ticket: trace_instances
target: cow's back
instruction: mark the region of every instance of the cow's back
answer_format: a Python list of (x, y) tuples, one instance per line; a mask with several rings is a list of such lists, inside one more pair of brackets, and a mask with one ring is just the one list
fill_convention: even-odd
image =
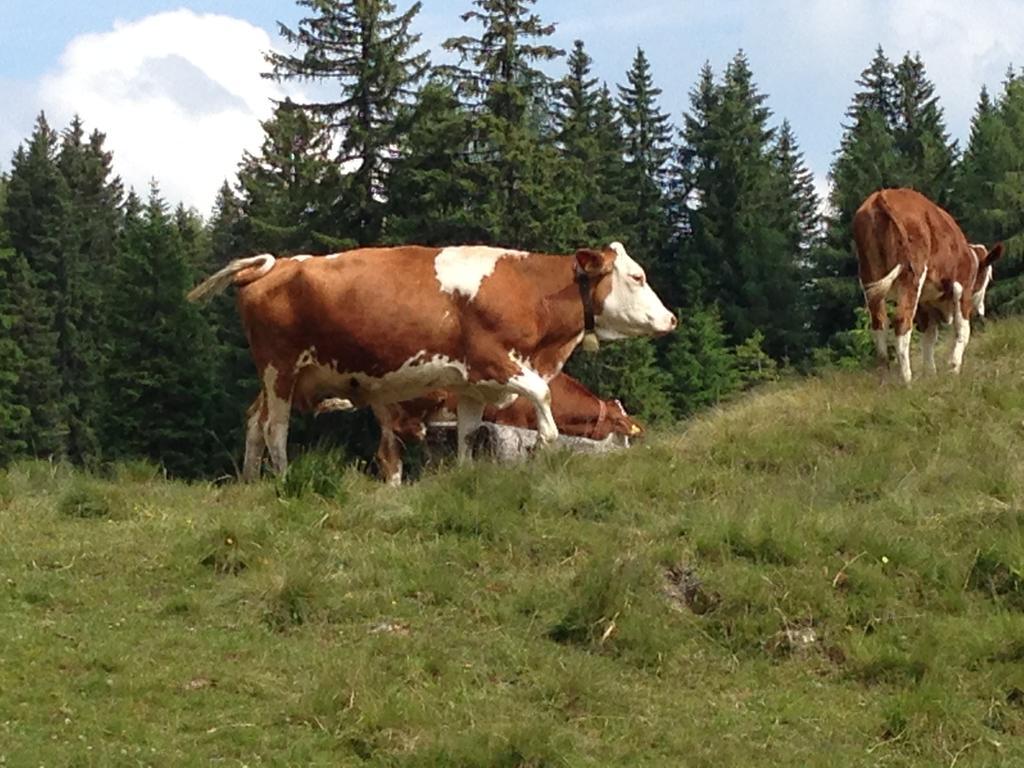
[(321, 362), (337, 362), (373, 376), (381, 376), (425, 351), (437, 355), (454, 355), (458, 332), (459, 314), (451, 296), (438, 290), (433, 260), (440, 249), (414, 246), (400, 248), (358, 249), (333, 256), (281, 259), (268, 275), (238, 290), (238, 302), (242, 319), (258, 367), (311, 350)]
[(952, 279), (967, 249), (966, 239), (956, 222), (946, 211), (915, 190), (902, 188), (879, 190), (868, 197), (854, 215), (853, 230), (858, 256), (860, 279), (864, 285), (880, 280), (897, 266), (902, 266), (909, 275), (923, 275), (927, 266), (932, 280), (939, 285), (944, 279)]

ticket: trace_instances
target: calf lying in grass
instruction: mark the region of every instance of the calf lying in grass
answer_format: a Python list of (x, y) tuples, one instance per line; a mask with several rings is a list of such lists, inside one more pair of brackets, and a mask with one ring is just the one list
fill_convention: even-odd
[[(578, 381), (566, 374), (560, 374), (550, 382), (553, 415), (560, 435), (578, 439), (568, 447), (590, 449), (588, 441), (628, 446), (629, 440), (643, 434), (643, 428), (628, 415), (619, 401), (599, 398)], [(382, 430), (376, 455), (377, 465), (382, 478), (394, 485), (400, 484), (402, 477), (402, 448), (406, 443), (424, 441), (428, 425), (453, 422), (458, 402), (457, 395), (440, 390), (414, 400), (374, 409)], [(512, 454), (532, 448), (535, 441), (537, 423), (535, 407), (523, 398), (519, 398), (506, 408), (487, 407), (484, 412), (484, 422), (516, 428), (497, 435), (490, 433), (492, 447), (490, 452), (500, 458), (510, 458)], [(338, 398), (322, 400), (313, 410), (317, 414), (351, 409), (351, 402)]]

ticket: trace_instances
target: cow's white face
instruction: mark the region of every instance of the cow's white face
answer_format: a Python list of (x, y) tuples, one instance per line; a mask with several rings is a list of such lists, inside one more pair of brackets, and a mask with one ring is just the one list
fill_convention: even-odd
[(608, 247), (616, 253), (609, 278), (612, 282), (610, 293), (605, 297), (601, 312), (595, 315), (595, 328), (598, 338), (608, 340), (668, 333), (676, 327), (677, 321), (675, 315), (666, 308), (648, 283), (643, 269), (627, 253), (621, 243), (615, 242)]

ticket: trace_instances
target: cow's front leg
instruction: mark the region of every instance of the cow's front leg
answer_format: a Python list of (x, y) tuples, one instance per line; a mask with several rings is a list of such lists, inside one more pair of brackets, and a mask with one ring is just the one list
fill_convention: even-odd
[(485, 404), (464, 393), (459, 398), (457, 409), (457, 457), (460, 464), (470, 458), (468, 438), (481, 426)]
[(534, 371), (524, 368), (521, 372), (511, 378), (508, 383), (509, 387), (518, 394), (529, 399), (536, 409), (539, 440), (542, 447), (552, 444), (557, 440), (558, 432), (551, 408), (551, 396), (550, 389), (546, 381)]
[(889, 323), (885, 295), (867, 299), (867, 308), (871, 325), (871, 333), (875, 349), (876, 365), (884, 381), (888, 368), (888, 349), (887, 340)]
[(955, 339), (949, 361), (952, 372), (958, 374), (961, 370), (964, 353), (970, 338), (971, 331), (969, 317), (971, 297), (964, 301), (963, 288), (960, 283), (956, 281), (953, 285), (954, 296), (956, 300), (953, 316), (953, 322), (955, 333)]
[(253, 482), (259, 479), (262, 458), (267, 446), (263, 427), (267, 417), (264, 394), (262, 390), (247, 411), (245, 442), (245, 450), (243, 462), (242, 477), (243, 482)]

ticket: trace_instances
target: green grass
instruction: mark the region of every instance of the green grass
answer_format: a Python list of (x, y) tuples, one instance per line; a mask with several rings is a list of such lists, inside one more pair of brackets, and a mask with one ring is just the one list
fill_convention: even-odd
[(41, 462), (14, 465), (0, 479), (0, 765), (651, 766), (1012, 766), (1024, 764), (1024, 334), (1022, 322), (1003, 321), (974, 336), (963, 375), (880, 388), (872, 373), (843, 373), (775, 385), (612, 457), (542, 455), (523, 465), (447, 468), (403, 489), (383, 487), (326, 455), (305, 458), (288, 478), (250, 486), (171, 483), (149, 465), (108, 468), (100, 479)]

